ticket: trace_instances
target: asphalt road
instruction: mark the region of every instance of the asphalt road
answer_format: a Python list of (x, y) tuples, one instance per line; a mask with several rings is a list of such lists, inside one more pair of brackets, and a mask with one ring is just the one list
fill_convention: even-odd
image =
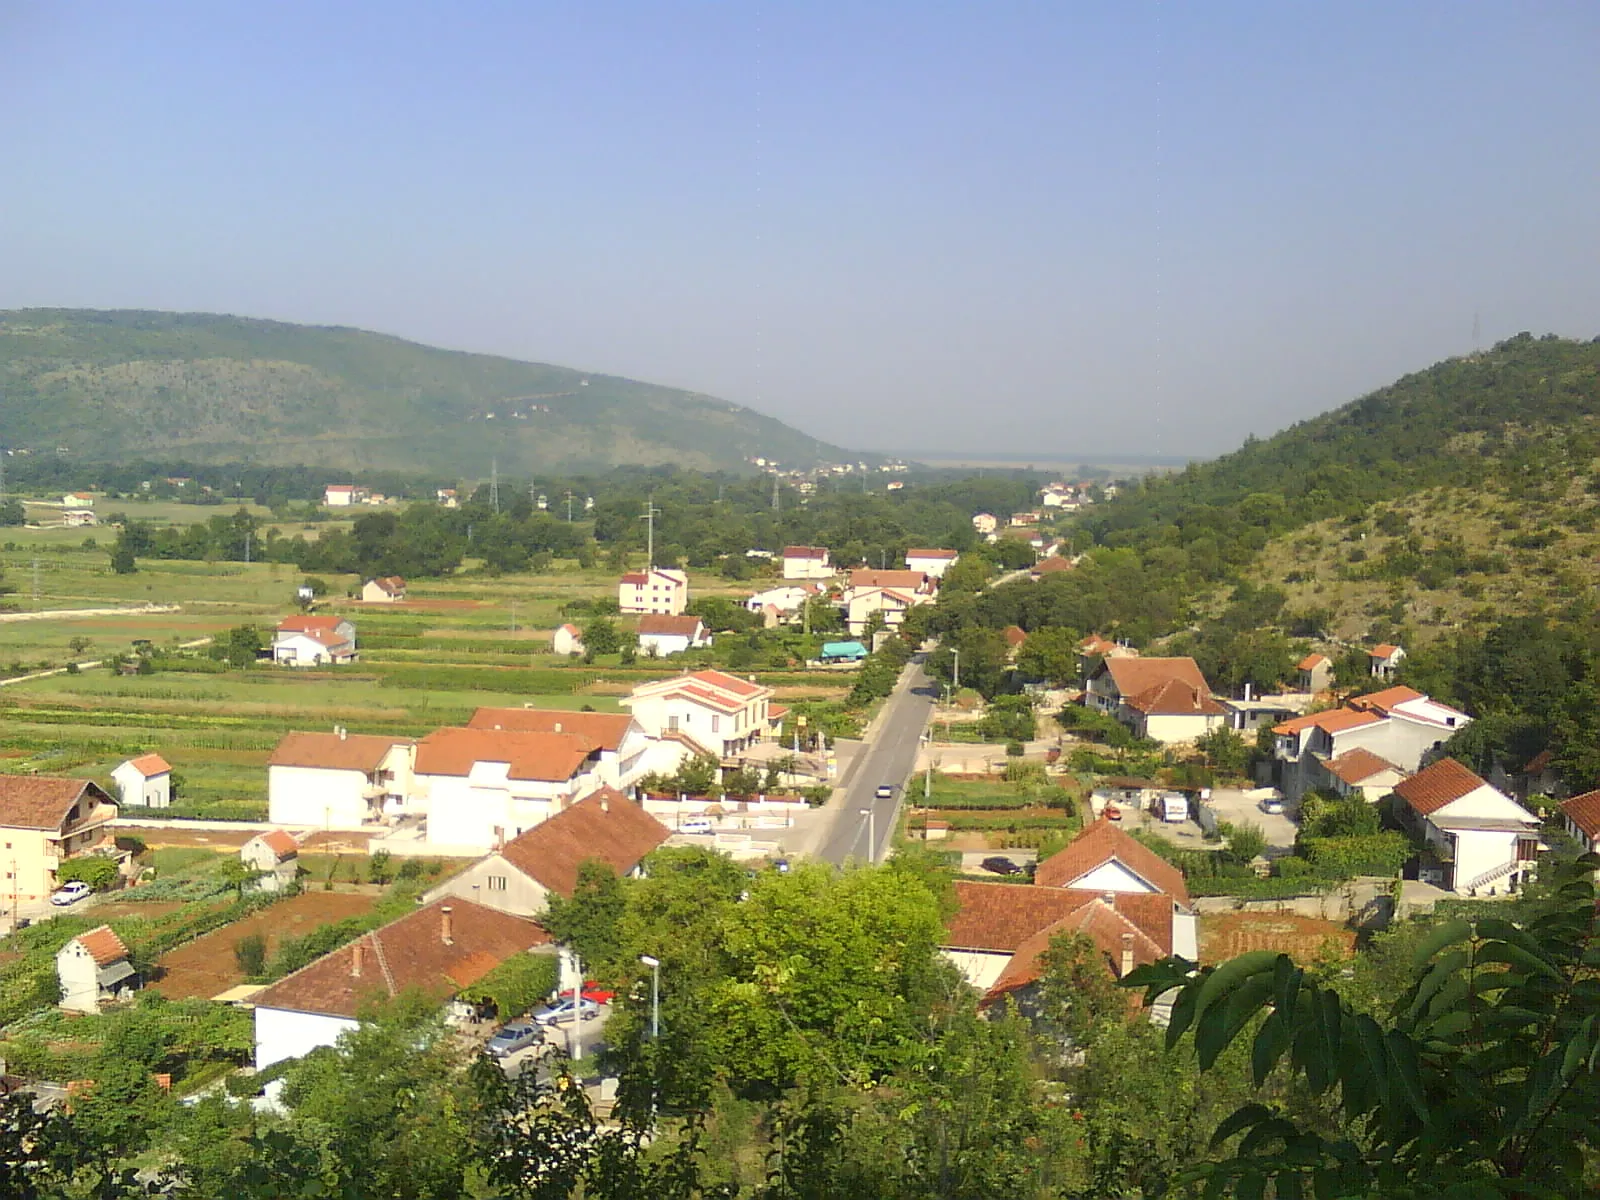
[[(862, 751), (847, 787), (843, 805), (836, 812), (831, 830), (816, 853), (823, 860), (840, 864), (850, 858), (879, 860), (892, 835), (896, 817), (909, 777), (914, 769), (919, 742), (928, 725), (939, 688), (921, 669), (925, 656), (918, 653), (903, 674), (894, 694), (888, 699), (875, 737)], [(875, 789), (886, 783), (895, 786), (893, 796), (877, 799)], [(868, 854), (869, 820), (860, 810), (870, 808), (872, 846)]]

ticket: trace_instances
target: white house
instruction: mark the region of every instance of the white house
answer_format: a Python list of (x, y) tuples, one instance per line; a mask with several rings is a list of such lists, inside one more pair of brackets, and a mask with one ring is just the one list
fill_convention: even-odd
[(712, 645), (712, 637), (698, 616), (645, 615), (640, 618), (637, 633), (638, 652), (648, 657), (664, 657), (693, 649), (703, 648)]
[(1182, 872), (1102, 816), (1078, 835), (1066, 847), (1037, 865), (1033, 886), (1096, 893), (1131, 894), (1160, 894), (1170, 903), (1170, 933), (1167, 940), (1173, 954), (1198, 962), (1198, 921)]
[(341, 484), (325, 485), (325, 507), (346, 507), (364, 503), (368, 498), (368, 489), (355, 485)]
[(398, 576), (373, 578), (363, 585), (362, 600), (366, 603), (396, 603), (404, 600), (406, 595), (406, 581)]
[(974, 529), (978, 534), (991, 538), (995, 535), (999, 525), (998, 518), (986, 511), (972, 515), (971, 522)]
[(1100, 660), (1089, 675), (1084, 696), (1085, 705), (1113, 715), (1131, 727), (1137, 735), (1168, 744), (1191, 741), (1228, 722), (1228, 710), (1214, 698), (1193, 657), (1118, 657), (1108, 656)]
[(1595, 790), (1574, 797), (1560, 804), (1564, 824), (1569, 834), (1579, 842), (1585, 853), (1593, 853), (1600, 845), (1600, 790)]
[(514, 838), (604, 785), (597, 769), (601, 750), (597, 740), (580, 734), (448, 727), (438, 730), (417, 742), (411, 801), (427, 813), (426, 840), (431, 845), (487, 851)]
[(1380, 644), (1368, 652), (1370, 670), (1372, 677), (1387, 679), (1391, 678), (1407, 654), (1401, 646), (1390, 644)]
[(621, 704), (629, 709), (647, 737), (657, 740), (673, 740), (685, 745), (691, 752), (733, 757), (778, 729), (782, 710), (770, 704), (773, 689), (719, 671), (705, 670), (669, 679), (639, 684)]
[(441, 506), (451, 509), (459, 508), (458, 496), (455, 489), (440, 488), (436, 490), (436, 500)]
[(1343, 796), (1358, 794), (1368, 801), (1374, 803), (1391, 793), (1407, 773), (1395, 764), (1391, 763), (1364, 747), (1357, 746), (1321, 763), (1328, 778), (1327, 787)]
[(253, 996), (255, 1065), (258, 1070), (336, 1043), (342, 1033), (358, 1028), (358, 1014), (370, 1004), (413, 992), (442, 1005), (518, 954), (550, 948), (551, 936), (535, 922), (457, 897), (428, 904), (325, 955)]
[(122, 805), (155, 808), (168, 808), (171, 803), (171, 767), (160, 755), (152, 753), (124, 761), (110, 773), (118, 791), (119, 801)]
[(1290, 801), (1328, 782), (1323, 764), (1360, 746), (1407, 773), (1416, 771), (1430, 758), (1436, 756), (1452, 735), (1472, 722), (1469, 716), (1408, 687), (1397, 686), (1349, 700), (1343, 707), (1294, 718), (1275, 726), (1275, 782)]
[(1442, 758), (1397, 785), (1393, 791), (1404, 803), (1397, 814), (1410, 831), (1421, 834), (1425, 845), (1419, 877), (1465, 896), (1517, 891), (1536, 864), (1540, 850), (1539, 819), (1452, 758)]
[(769, 607), (776, 609), (780, 615), (786, 616), (798, 613), (808, 599), (825, 594), (825, 588), (815, 583), (779, 586), (756, 593), (745, 600), (744, 605), (750, 612), (762, 613)]
[(645, 571), (626, 574), (620, 578), (618, 595), (619, 611), (625, 614), (650, 614), (677, 615), (682, 613), (688, 602), (688, 583), (686, 574), (679, 570), (652, 567)]
[(938, 582), (920, 570), (880, 570), (862, 569), (850, 572), (850, 586), (843, 593), (842, 602), (845, 609), (847, 626), (852, 635), (859, 637), (865, 634), (875, 614), (881, 614), (885, 629), (899, 629), (909, 609), (934, 600)]
[(85, 492), (70, 492), (63, 495), (63, 505), (68, 508), (93, 509), (95, 502), (93, 495)]
[(642, 859), (669, 838), (671, 831), (634, 801), (606, 787), (530, 829), (424, 895), (425, 903), (453, 895), (520, 916), (538, 916), (545, 911), (551, 893), (569, 899), (575, 890), (580, 866), (587, 860), (601, 860), (619, 877), (639, 874)]
[(330, 733), (289, 733), (268, 758), (269, 821), (277, 825), (355, 830), (373, 822), (412, 811), (407, 804), (412, 788), (413, 741), (389, 736), (349, 734), (341, 730)]
[(579, 735), (592, 740), (598, 747), (598, 757), (594, 768), (604, 786), (629, 793), (645, 769), (644, 758), (651, 742), (636, 719), (628, 713), (583, 712), (551, 709), (479, 707), (468, 723), (468, 728)]
[(240, 858), (243, 865), (258, 874), (253, 886), (255, 890), (273, 892), (286, 890), (294, 884), (298, 874), (298, 843), (292, 835), (282, 830), (273, 830), (253, 837), (241, 847)]
[(331, 665), (352, 662), (357, 658), (355, 627), (349, 620), (335, 616), (301, 615), (287, 618), (279, 623), (274, 633), (272, 651), (274, 662), (282, 665), (301, 666)]
[(945, 573), (958, 557), (957, 551), (942, 549), (908, 549), (905, 555), (907, 568), (935, 579), (942, 579)]
[(803, 546), (787, 546), (782, 553), (783, 579), (788, 580), (817, 580), (830, 578), (834, 572), (829, 560), (829, 552), (825, 547)]
[(63, 509), (63, 524), (68, 527), (81, 527), (94, 526), (98, 524), (98, 520), (93, 510), (78, 508)]
[(106, 924), (69, 939), (56, 954), (56, 963), (60, 989), (60, 1006), (66, 1010), (87, 1013), (99, 1013), (101, 1001), (124, 997), (139, 985), (136, 971), (129, 961), (128, 950), (114, 931)]
[(563, 656), (581, 655), (586, 651), (579, 628), (572, 624), (568, 623), (560, 626), (553, 632), (551, 640), (552, 653)]

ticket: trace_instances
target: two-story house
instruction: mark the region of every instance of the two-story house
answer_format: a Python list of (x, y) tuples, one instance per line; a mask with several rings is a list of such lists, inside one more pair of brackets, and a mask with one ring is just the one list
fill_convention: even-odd
[(528, 708), (479, 707), (468, 722), (468, 728), (581, 735), (595, 742), (599, 750), (595, 769), (604, 785), (629, 794), (645, 770), (644, 759), (649, 746), (649, 739), (635, 717), (627, 713), (608, 713)]
[(910, 570), (920, 572), (933, 579), (942, 579), (948, 569), (957, 561), (958, 552), (945, 549), (912, 548), (905, 551), (906, 566)]
[(1324, 691), (1333, 685), (1334, 677), (1334, 662), (1328, 655), (1319, 652), (1315, 652), (1308, 655), (1297, 664), (1297, 687), (1302, 692), (1316, 693)]
[(274, 633), (272, 649), (273, 661), (282, 665), (299, 666), (316, 666), (342, 664), (355, 661), (357, 657), (356, 632), (353, 623), (342, 617), (306, 614), (287, 618), (279, 623)]
[(1410, 831), (1421, 836), (1425, 845), (1419, 872), (1420, 879), (1465, 896), (1491, 895), (1518, 890), (1536, 865), (1538, 853), (1545, 848), (1539, 840), (1539, 819), (1452, 758), (1442, 758), (1395, 786), (1395, 794), (1402, 802), (1397, 815)]
[(1581, 846), (1584, 853), (1594, 853), (1600, 850), (1600, 790), (1593, 790), (1568, 799), (1560, 805), (1564, 825), (1567, 831)]
[(56, 954), (56, 965), (60, 991), (59, 1006), (65, 1010), (83, 1013), (99, 1013), (101, 1002), (125, 997), (139, 986), (137, 971), (130, 961), (128, 949), (110, 926), (102, 925), (69, 939)]
[(1228, 723), (1229, 711), (1214, 698), (1193, 657), (1116, 657), (1106, 656), (1089, 673), (1084, 696), (1085, 706), (1112, 714), (1140, 736), (1167, 744), (1190, 741)]
[(1370, 672), (1374, 678), (1391, 679), (1399, 666), (1406, 656), (1404, 649), (1398, 645), (1388, 644), (1380, 644), (1368, 652)]
[(580, 734), (447, 727), (426, 736), (416, 744), (411, 802), (426, 812), (426, 841), (431, 845), (488, 850), (514, 838), (603, 786), (598, 768), (602, 749), (596, 739)]
[(411, 811), (407, 804), (411, 783), (414, 743), (409, 739), (375, 735), (357, 735), (338, 729), (330, 733), (289, 733), (280, 742), (268, 759), (269, 821), (280, 825), (355, 830), (362, 826)]
[(126, 760), (110, 773), (118, 791), (120, 803), (126, 806), (157, 808), (170, 808), (172, 798), (171, 783), (171, 766), (159, 754), (151, 753)]
[(1365, 748), (1406, 774), (1414, 772), (1441, 752), (1446, 741), (1472, 721), (1469, 716), (1408, 687), (1397, 686), (1349, 700), (1343, 707), (1294, 718), (1275, 726), (1275, 783), (1291, 801), (1316, 788), (1336, 786), (1325, 764), (1357, 747)]
[(783, 550), (781, 558), (784, 580), (820, 580), (830, 578), (834, 573), (827, 548), (810, 546), (788, 546)]
[(253, 890), (269, 892), (286, 891), (296, 882), (299, 867), (298, 856), (299, 844), (293, 835), (283, 830), (273, 830), (252, 837), (240, 849), (240, 860), (245, 868), (256, 873)]
[(732, 758), (776, 731), (783, 710), (771, 704), (773, 689), (716, 670), (706, 670), (640, 684), (621, 703), (628, 708), (647, 737), (660, 741), (675, 741), (685, 746), (689, 752), (710, 754), (720, 759)]
[(860, 569), (851, 572), (849, 584), (842, 597), (847, 626), (851, 634), (857, 637), (863, 636), (876, 615), (881, 615), (884, 628), (892, 630), (900, 628), (909, 609), (934, 601), (938, 582), (922, 571)]
[(109, 845), (111, 825), (118, 815), (118, 807), (101, 787), (89, 780), (40, 776), (0, 775), (0, 869), (6, 878), (0, 899), (13, 905), (45, 901), (57, 886), (55, 871), (66, 859), (92, 852)]
[(651, 567), (645, 571), (631, 572), (621, 577), (618, 590), (619, 612), (626, 614), (648, 614), (677, 615), (683, 613), (688, 601), (688, 578), (684, 571)]

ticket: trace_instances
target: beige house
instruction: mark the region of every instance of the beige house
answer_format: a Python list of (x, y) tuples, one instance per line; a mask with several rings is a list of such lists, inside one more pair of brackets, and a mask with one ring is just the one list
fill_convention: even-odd
[(1300, 661), (1297, 665), (1298, 687), (1300, 691), (1314, 693), (1323, 691), (1331, 687), (1334, 681), (1334, 662), (1328, 655), (1320, 653), (1312, 653)]
[(911, 608), (934, 601), (938, 581), (920, 570), (880, 570), (862, 569), (851, 572), (849, 585), (842, 597), (848, 629), (853, 636), (859, 637), (864, 635), (875, 614), (881, 614), (885, 629), (897, 629), (903, 624), (905, 615)]
[(298, 843), (292, 835), (282, 830), (273, 830), (251, 838), (240, 850), (240, 860), (245, 867), (259, 873), (254, 884), (255, 890), (273, 892), (287, 890), (296, 880), (298, 873)]
[(730, 758), (779, 729), (784, 709), (770, 704), (774, 689), (718, 671), (704, 670), (670, 679), (639, 684), (621, 704), (629, 709), (648, 739), (677, 741), (690, 752)]
[(680, 615), (688, 603), (688, 582), (686, 574), (680, 570), (652, 568), (639, 572), (632, 572), (621, 577), (618, 592), (619, 612), (626, 614), (647, 614)]
[(6, 885), (0, 899), (14, 905), (46, 901), (57, 885), (55, 871), (64, 860), (90, 852), (109, 842), (111, 822), (117, 817), (118, 807), (104, 790), (90, 780), (37, 776), (0, 775), (0, 865)]
[(362, 600), (367, 603), (396, 603), (404, 600), (406, 595), (406, 583), (403, 578), (396, 576), (375, 578), (367, 581), (363, 587)]
[(638, 873), (642, 859), (669, 838), (671, 831), (637, 803), (608, 788), (589, 796), (526, 832), (427, 893), (423, 899), (427, 903), (454, 896), (514, 915), (537, 916), (545, 911), (551, 893), (570, 899), (575, 889), (580, 866), (587, 860), (600, 860), (620, 877)]
[(1085, 705), (1113, 715), (1132, 728), (1137, 735), (1167, 744), (1191, 741), (1228, 721), (1228, 710), (1214, 698), (1193, 657), (1179, 657), (1103, 658), (1090, 674), (1084, 696)]
[(1355, 747), (1321, 763), (1329, 779), (1328, 786), (1341, 796), (1359, 794), (1369, 802), (1376, 802), (1393, 791), (1407, 775), (1406, 771), (1364, 747)]
[(60, 991), (59, 1006), (71, 1012), (98, 1013), (102, 1001), (122, 998), (138, 987), (139, 981), (125, 945), (109, 926), (103, 925), (70, 939), (57, 953), (56, 962)]

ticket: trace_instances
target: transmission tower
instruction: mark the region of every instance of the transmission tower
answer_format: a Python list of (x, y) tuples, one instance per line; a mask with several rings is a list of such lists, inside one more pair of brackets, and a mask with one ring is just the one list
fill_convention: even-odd
[(660, 515), (660, 510), (653, 505), (653, 494), (652, 492), (639, 519), (647, 521), (647, 572), (653, 569), (653, 526), (655, 517)]
[(499, 491), (498, 482), (497, 459), (492, 458), (491, 469), (491, 503), (495, 513), (499, 513)]

